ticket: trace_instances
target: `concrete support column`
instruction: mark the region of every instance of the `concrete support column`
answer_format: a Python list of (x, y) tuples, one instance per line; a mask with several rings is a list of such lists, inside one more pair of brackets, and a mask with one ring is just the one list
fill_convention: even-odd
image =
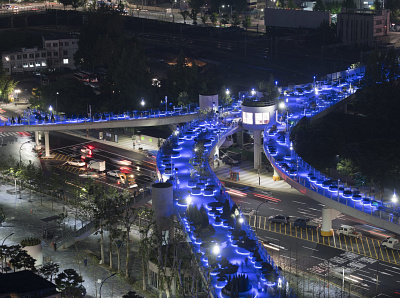
[(332, 224), (332, 220), (340, 214), (340, 212), (336, 210), (331, 208), (326, 207), (322, 209), (322, 220), (321, 235), (324, 236), (331, 236), (333, 235)]
[(263, 150), (262, 145), (261, 130), (255, 130), (253, 131), (254, 137), (254, 169), (260, 169), (261, 167), (261, 151)]
[(152, 185), (152, 208), (154, 212), (156, 222), (161, 231), (165, 231), (169, 229), (168, 225), (168, 221), (173, 214), (173, 185), (169, 183), (156, 183)]
[(244, 133), (242, 129), (241, 131), (237, 132), (237, 143), (240, 148), (243, 148), (243, 135)]
[(49, 131), (45, 131), (44, 133), (45, 137), (45, 157), (50, 157), (49, 142)]
[(35, 131), (35, 146), (36, 144), (35, 149), (38, 150), (42, 147), (41, 146), (39, 140), (39, 131)]
[(281, 178), (278, 173), (275, 167), (272, 166), (274, 170), (273, 179), (273, 181), (277, 181), (281, 180)]

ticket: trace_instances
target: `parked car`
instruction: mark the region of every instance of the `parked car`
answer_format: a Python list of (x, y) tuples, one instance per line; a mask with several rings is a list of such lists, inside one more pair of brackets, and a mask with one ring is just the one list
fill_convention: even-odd
[(120, 178), (121, 175), (124, 175), (121, 171), (117, 170), (111, 170), (113, 171), (108, 171), (106, 174), (109, 176), (117, 178)]
[(311, 229), (316, 229), (320, 227), (320, 224), (312, 222), (309, 218), (299, 218), (294, 222), (294, 226), (297, 227)]
[(83, 161), (81, 160), (69, 160), (68, 162), (67, 160), (67, 164), (73, 166), (82, 167), (86, 165), (87, 164)]
[(287, 216), (279, 214), (279, 215), (274, 216), (270, 216), (268, 219), (268, 221), (272, 223), (276, 223), (284, 225), (289, 223), (289, 218), (290, 220), (289, 216)]

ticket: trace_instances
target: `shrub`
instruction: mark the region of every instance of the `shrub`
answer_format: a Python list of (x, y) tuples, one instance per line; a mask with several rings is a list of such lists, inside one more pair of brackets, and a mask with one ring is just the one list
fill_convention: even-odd
[(41, 243), (41, 240), (37, 238), (33, 238), (34, 237), (30, 238), (27, 238), (21, 241), (21, 246), (24, 247), (29, 246), (33, 246), (37, 245)]

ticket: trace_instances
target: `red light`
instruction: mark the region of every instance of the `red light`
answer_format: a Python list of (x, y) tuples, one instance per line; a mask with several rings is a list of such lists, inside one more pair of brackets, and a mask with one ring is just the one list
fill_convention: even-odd
[(275, 202), (279, 202), (282, 200), (275, 198), (264, 195), (256, 193), (253, 193), (254, 196), (268, 200)]
[(94, 149), (95, 148), (91, 145), (86, 146), (90, 149)]

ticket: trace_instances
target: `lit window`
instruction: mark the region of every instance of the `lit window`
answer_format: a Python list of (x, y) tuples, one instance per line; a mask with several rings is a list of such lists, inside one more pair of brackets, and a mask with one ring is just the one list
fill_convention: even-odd
[(29, 67), (34, 67), (34, 63), (32, 62), (30, 62), (29, 65)]
[(35, 62), (35, 66), (37, 67), (40, 67), (40, 62)]
[(268, 124), (270, 120), (269, 117), (269, 113), (263, 113), (263, 124)]
[(63, 59), (63, 64), (68, 64), (69, 62), (69, 60), (67, 59)]
[(263, 124), (263, 113), (255, 113), (255, 124)]
[(253, 113), (243, 112), (243, 123), (246, 124), (253, 124)]
[(28, 63), (24, 62), (23, 64), (23, 68), (27, 68), (28, 67)]
[(45, 61), (42, 61), (41, 63), (42, 67), (46, 67), (46, 65), (47, 65)]

